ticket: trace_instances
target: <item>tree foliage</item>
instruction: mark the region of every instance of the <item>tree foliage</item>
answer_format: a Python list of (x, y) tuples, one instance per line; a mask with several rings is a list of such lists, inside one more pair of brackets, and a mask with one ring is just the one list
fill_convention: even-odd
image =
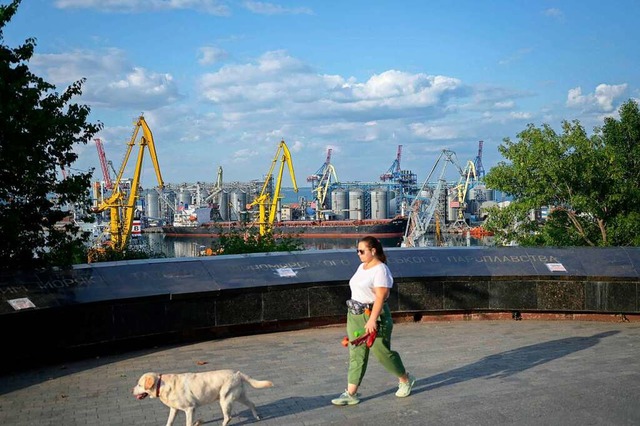
[[(83, 173), (69, 173), (78, 156), (73, 149), (75, 144), (85, 144), (101, 129), (101, 124), (91, 124), (86, 121), (90, 112), (89, 107), (71, 102), (74, 97), (81, 95), (82, 80), (74, 83), (60, 94), (55, 91), (56, 87), (29, 71), (28, 64), (35, 50), (36, 40), (29, 38), (15, 49), (4, 45), (3, 30), (17, 11), (20, 0), (0, 7), (0, 239), (0, 263), (3, 268), (29, 268), (53, 266), (65, 266), (78, 261), (84, 256), (84, 241), (88, 236), (82, 234), (73, 222), (61, 222), (68, 214), (64, 206), (73, 205), (88, 206), (91, 171)], [(61, 177), (61, 167), (67, 171), (66, 179)]]
[[(548, 124), (538, 127), (531, 124), (517, 136), (517, 143), (505, 138), (498, 150), (505, 159), (487, 173), (485, 180), (488, 186), (512, 195), (515, 200), (504, 210), (492, 209), (485, 227), (496, 233), (498, 243), (516, 242), (521, 245), (590, 246), (640, 246), (640, 215), (638, 208), (640, 201), (640, 114), (637, 102), (630, 100), (619, 108), (619, 119), (607, 117), (603, 126), (595, 129), (589, 137), (578, 121), (562, 122), (562, 133), (558, 134)], [(550, 207), (547, 221), (538, 221), (527, 212), (544, 206)]]
[(227, 231), (221, 232), (219, 238), (213, 242), (210, 250), (212, 254), (222, 255), (235, 254), (260, 253), (273, 252), (287, 252), (304, 250), (301, 240), (294, 235), (273, 233), (269, 232), (264, 235), (260, 235), (258, 227), (244, 226)]

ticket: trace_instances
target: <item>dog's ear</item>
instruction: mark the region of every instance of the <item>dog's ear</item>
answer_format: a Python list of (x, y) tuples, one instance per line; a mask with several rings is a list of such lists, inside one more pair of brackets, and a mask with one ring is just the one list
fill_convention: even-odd
[(147, 375), (144, 382), (144, 389), (147, 390), (151, 390), (153, 387), (155, 383), (155, 378), (151, 375)]

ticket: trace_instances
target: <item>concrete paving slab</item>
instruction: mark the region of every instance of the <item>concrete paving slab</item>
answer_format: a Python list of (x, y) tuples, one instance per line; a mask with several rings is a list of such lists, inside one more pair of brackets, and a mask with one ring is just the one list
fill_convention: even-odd
[[(458, 321), (406, 323), (396, 324), (392, 343), (417, 381), (411, 396), (403, 399), (393, 396), (398, 382), (372, 358), (361, 388), (362, 402), (356, 406), (334, 407), (329, 402), (346, 387), (347, 350), (339, 344), (344, 334), (343, 326), (229, 338), (176, 346), (158, 347), (8, 373), (0, 376), (0, 425), (165, 425), (169, 410), (157, 399), (136, 400), (130, 392), (140, 375), (148, 371), (167, 373), (231, 368), (240, 370), (256, 378), (273, 380), (274, 388), (247, 390), (264, 419), (257, 423), (245, 406), (236, 405), (231, 425), (513, 425), (640, 425), (640, 323), (573, 321)], [(196, 417), (203, 419), (205, 425), (222, 424), (220, 407), (216, 404), (199, 410)], [(184, 415), (180, 412), (174, 424), (184, 425)]]

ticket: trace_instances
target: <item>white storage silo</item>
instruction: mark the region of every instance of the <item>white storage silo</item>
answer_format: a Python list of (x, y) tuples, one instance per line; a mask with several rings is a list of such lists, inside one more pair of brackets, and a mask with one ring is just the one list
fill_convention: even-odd
[(347, 217), (346, 213), (347, 213), (349, 207), (348, 202), (348, 194), (345, 190), (341, 189), (337, 189), (331, 192), (331, 210), (335, 215), (336, 219), (341, 220), (345, 219)]
[(354, 220), (360, 220), (364, 219), (364, 208), (365, 204), (364, 199), (365, 193), (360, 189), (353, 189), (349, 191), (349, 211), (348, 218)]
[(160, 208), (159, 201), (159, 195), (157, 191), (153, 190), (149, 190), (145, 196), (146, 200), (146, 216), (151, 219), (157, 219), (161, 218)]
[(237, 221), (242, 219), (241, 211), (242, 212), (246, 211), (247, 197), (247, 193), (243, 191), (237, 190), (233, 190), (230, 195), (230, 221)]
[(388, 218), (389, 195), (387, 190), (383, 188), (378, 188), (371, 191), (371, 219), (384, 219)]
[(184, 207), (186, 208), (191, 206), (191, 194), (189, 190), (183, 189), (178, 193), (178, 207)]
[(223, 221), (230, 221), (230, 210), (231, 212), (230, 203), (230, 197), (228, 191), (222, 191), (218, 196), (218, 201), (220, 215)]

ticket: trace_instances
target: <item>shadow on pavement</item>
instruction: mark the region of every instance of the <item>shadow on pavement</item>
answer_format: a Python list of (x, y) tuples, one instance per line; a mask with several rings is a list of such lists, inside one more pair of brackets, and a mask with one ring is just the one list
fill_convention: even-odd
[(527, 346), (486, 357), (474, 363), (426, 378), (417, 381), (412, 393), (418, 393), (456, 384), (469, 380), (480, 378), (492, 379), (508, 377), (534, 367), (541, 365), (568, 355), (594, 346), (599, 343), (602, 339), (619, 333), (619, 331), (609, 331), (586, 337), (571, 337)]
[[(571, 337), (527, 346), (489, 356), (471, 364), (426, 378), (418, 379), (411, 393), (415, 394), (479, 378), (491, 379), (496, 378), (504, 378), (568, 355), (594, 346), (599, 343), (602, 339), (619, 333), (619, 331), (608, 331), (587, 337)], [(394, 388), (363, 398), (363, 401), (387, 395), (396, 392)]]

